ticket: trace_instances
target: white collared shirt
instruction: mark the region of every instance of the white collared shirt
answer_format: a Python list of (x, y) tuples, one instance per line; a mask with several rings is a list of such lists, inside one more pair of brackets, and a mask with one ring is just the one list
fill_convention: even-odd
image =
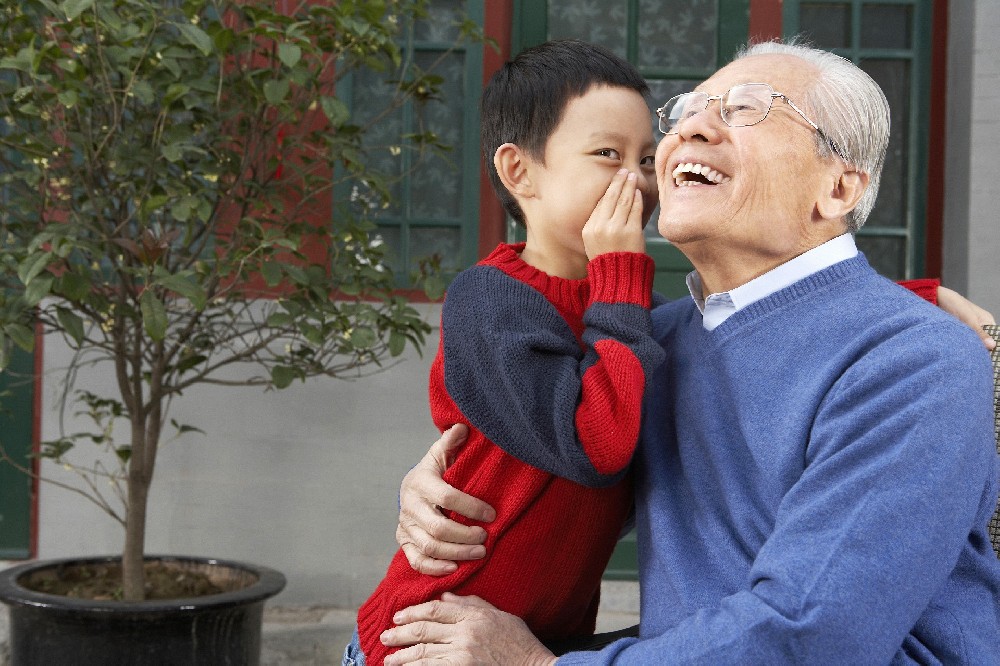
[(695, 270), (687, 275), (686, 282), (691, 295), (702, 314), (704, 329), (713, 330), (741, 309), (792, 284), (839, 262), (855, 257), (858, 252), (853, 234), (844, 233), (780, 265), (760, 276), (728, 292), (711, 294), (705, 299), (701, 298), (702, 286), (700, 277)]

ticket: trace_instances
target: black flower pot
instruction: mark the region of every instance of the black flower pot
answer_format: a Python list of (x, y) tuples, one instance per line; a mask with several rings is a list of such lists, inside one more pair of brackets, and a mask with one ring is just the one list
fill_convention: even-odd
[(120, 558), (98, 558), (31, 562), (0, 572), (0, 602), (8, 605), (10, 612), (10, 653), (12, 666), (99, 666), (158, 665), (253, 666), (260, 662), (262, 620), (264, 603), (283, 589), (286, 578), (277, 571), (245, 563), (188, 557), (148, 557), (147, 560), (167, 561), (188, 571), (206, 574), (230, 591), (192, 598), (135, 602), (85, 600), (31, 591), (19, 583), (72, 564), (112, 562)]

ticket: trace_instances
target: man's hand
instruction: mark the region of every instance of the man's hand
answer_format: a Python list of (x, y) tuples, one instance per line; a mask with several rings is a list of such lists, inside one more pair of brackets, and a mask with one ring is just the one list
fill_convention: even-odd
[(622, 168), (613, 178), (607, 190), (598, 203), (581, 232), (586, 253), (591, 260), (598, 255), (611, 252), (636, 252), (641, 253), (645, 251), (645, 239), (643, 233), (643, 197), (637, 186), (637, 175)]
[(989, 350), (993, 350), (996, 346), (995, 340), (983, 330), (982, 326), (996, 323), (994, 316), (989, 312), (973, 303), (958, 293), (943, 286), (939, 286), (937, 296), (938, 306), (957, 318), (978, 333)]
[(495, 511), (487, 504), (454, 488), (443, 481), (444, 472), (453, 460), (455, 452), (464, 444), (468, 429), (463, 425), (457, 424), (444, 433), (431, 447), (427, 454), (403, 479), (400, 491), (400, 512), (396, 538), (412, 568), (421, 573), (437, 576), (448, 575), (457, 569), (457, 561), (481, 559), (485, 554), (486, 530), (477, 526), (467, 526), (445, 517), (441, 510), (448, 510), (480, 522), (489, 522), (495, 519)]
[(547, 666), (556, 662), (556, 657), (537, 640), (520, 618), (500, 610), (476, 596), (462, 597), (446, 592), (440, 601), (429, 602), (401, 610), (392, 619), (398, 626), (382, 633), (382, 644), (393, 647), (410, 646), (387, 657), (384, 662), (388, 666), (411, 663), (422, 664), (430, 663), (503, 665), (510, 664)]

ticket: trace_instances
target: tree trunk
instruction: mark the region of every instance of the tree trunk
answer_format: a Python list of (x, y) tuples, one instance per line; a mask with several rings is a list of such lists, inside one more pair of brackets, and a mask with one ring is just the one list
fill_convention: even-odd
[(130, 461), (128, 479), (128, 502), (125, 532), (125, 541), (122, 560), (123, 586), (123, 598), (127, 601), (139, 601), (145, 598), (144, 549), (147, 505), (150, 477), (145, 471), (137, 456)]

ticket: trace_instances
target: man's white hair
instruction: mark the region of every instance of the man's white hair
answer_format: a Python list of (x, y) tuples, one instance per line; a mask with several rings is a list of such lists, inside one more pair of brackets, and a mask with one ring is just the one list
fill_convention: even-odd
[[(850, 232), (855, 232), (863, 226), (876, 200), (890, 134), (890, 111), (885, 95), (877, 83), (865, 72), (850, 61), (827, 51), (816, 49), (793, 40), (786, 43), (773, 41), (749, 45), (739, 51), (733, 60), (756, 55), (786, 55), (799, 58), (818, 69), (818, 76), (803, 100), (792, 100), (809, 111), (810, 117), (836, 146), (842, 157), (852, 166), (869, 175), (869, 184), (857, 205), (845, 218)], [(831, 156), (833, 152), (827, 143), (817, 136), (821, 156)]]

